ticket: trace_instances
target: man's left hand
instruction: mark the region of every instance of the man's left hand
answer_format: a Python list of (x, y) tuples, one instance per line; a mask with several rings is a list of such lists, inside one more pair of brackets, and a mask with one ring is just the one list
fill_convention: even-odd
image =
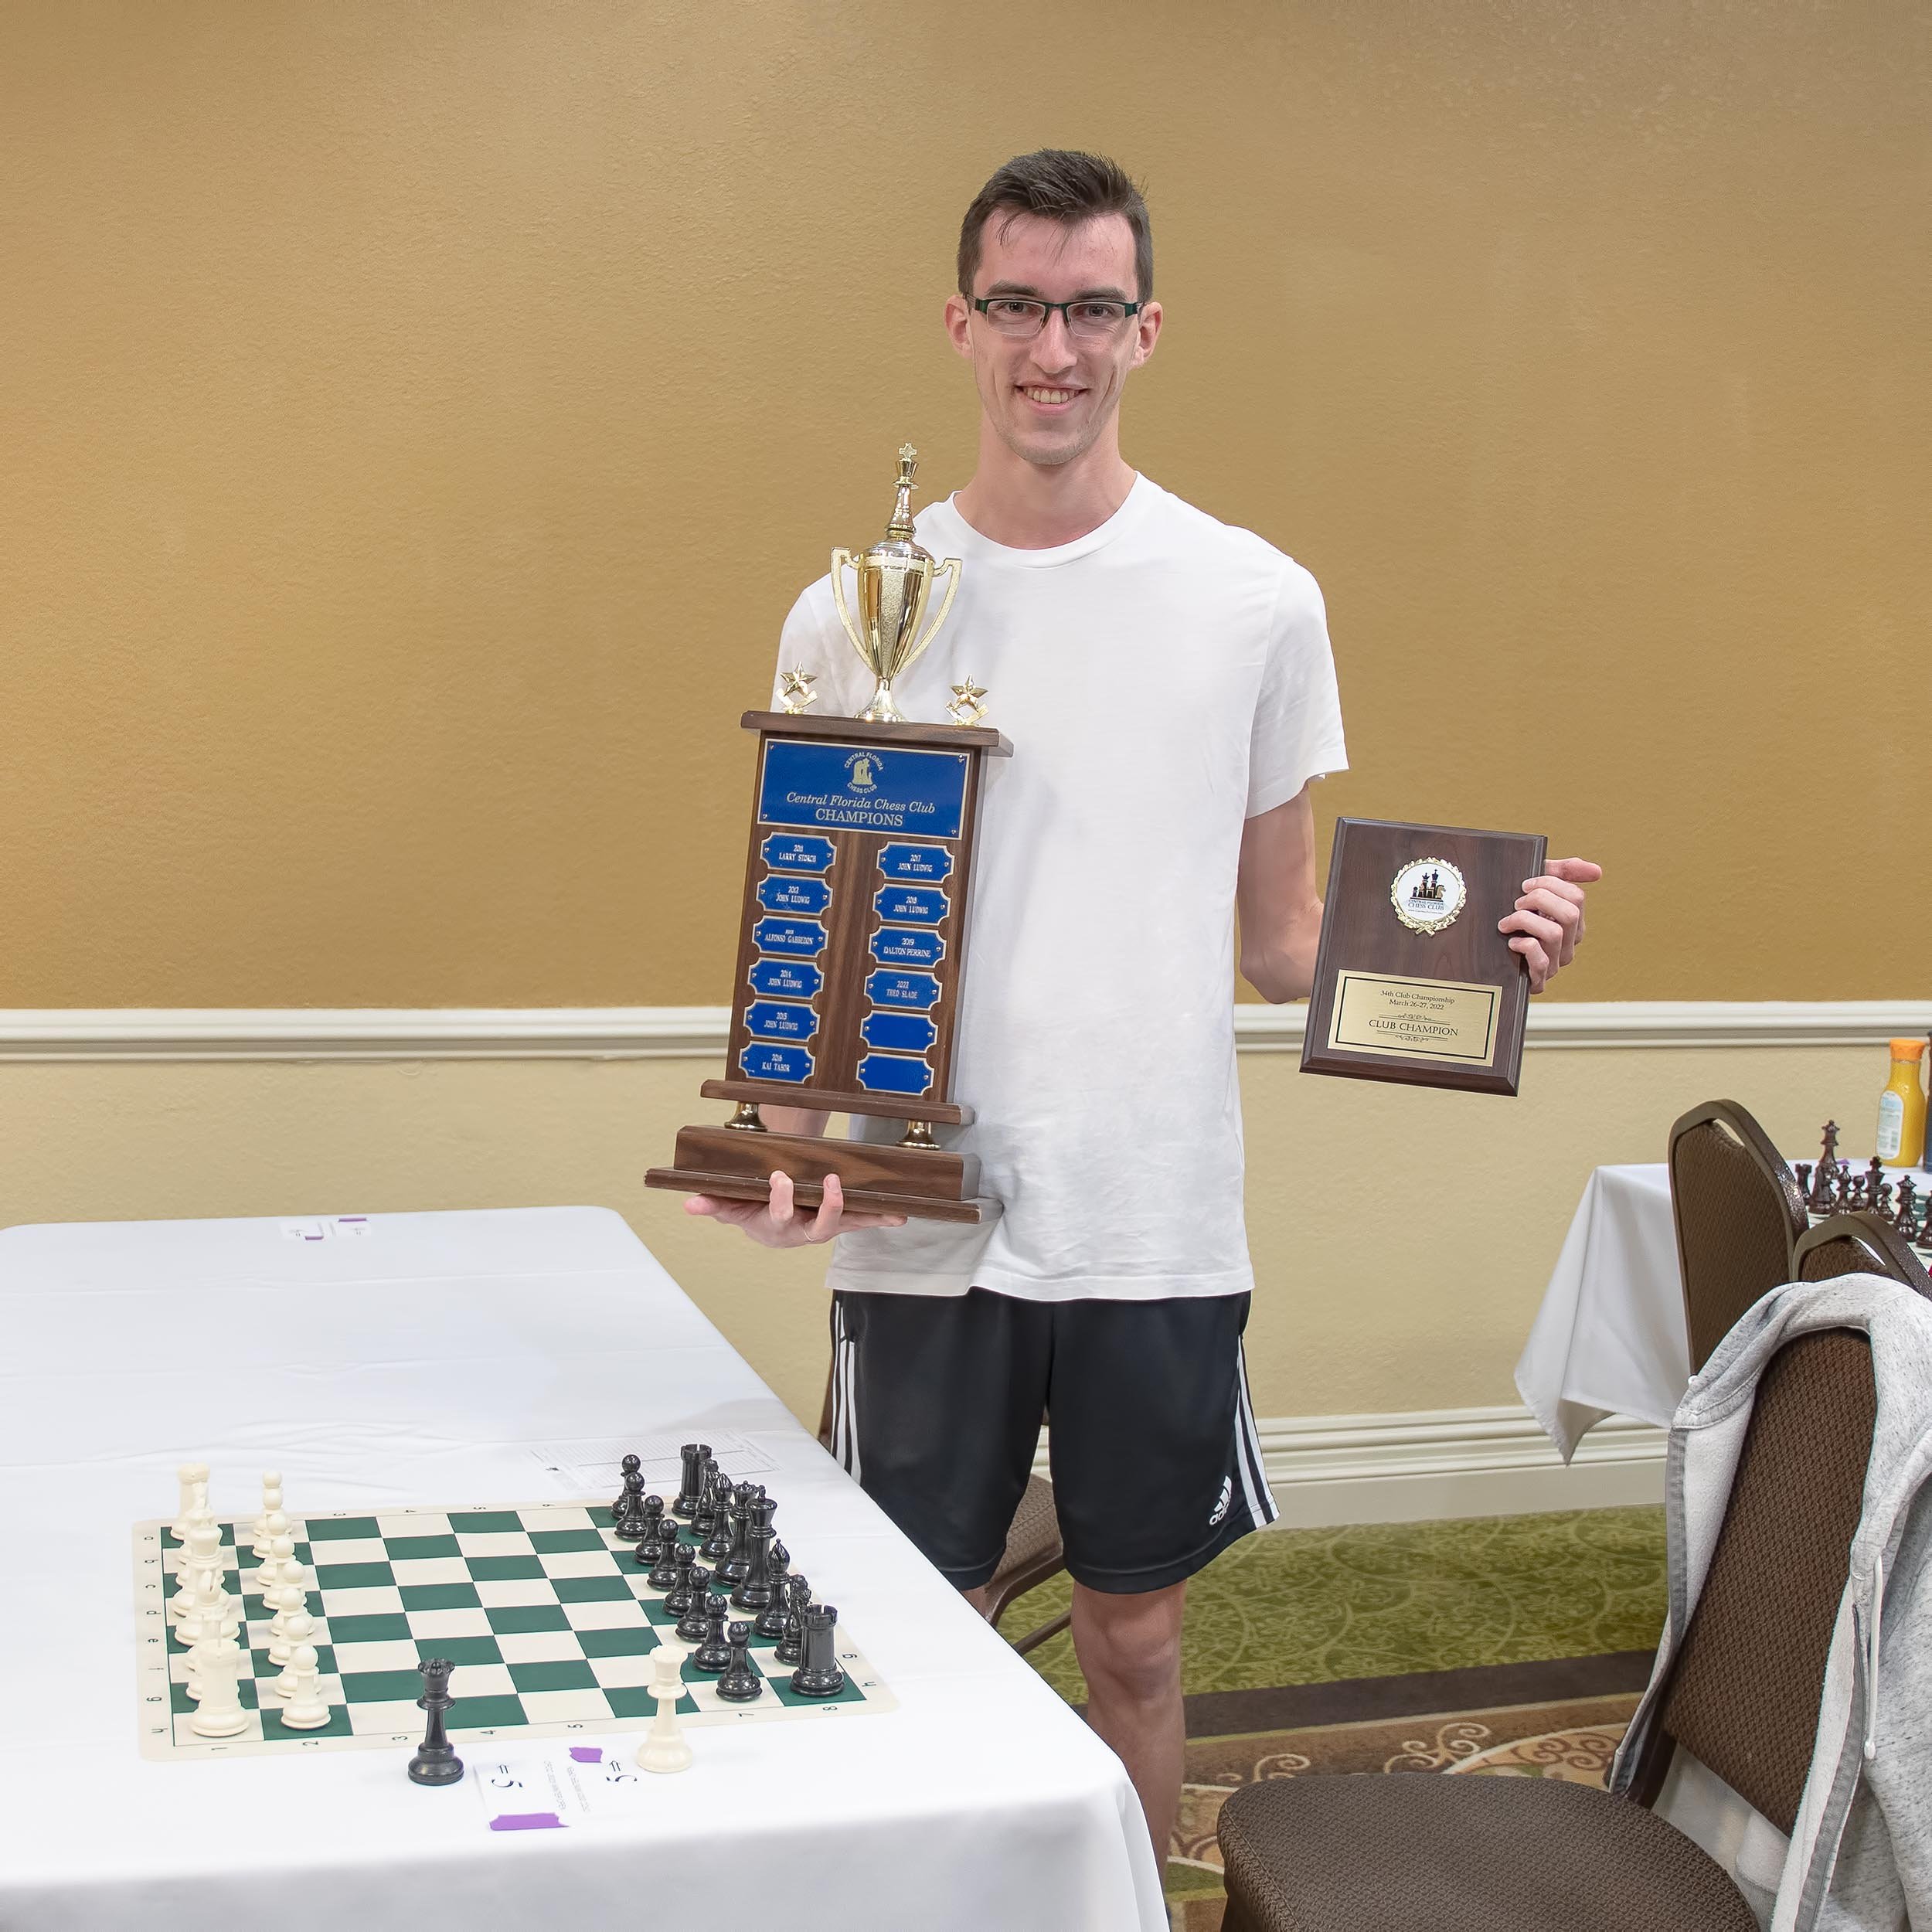
[(1546, 872), (1526, 881), (1515, 910), (1499, 922), (1499, 930), (1511, 934), (1509, 948), (1523, 956), (1529, 970), (1532, 992), (1542, 992), (1560, 968), (1570, 964), (1585, 931), (1585, 886), (1602, 878), (1602, 867), (1585, 859), (1571, 858), (1548, 862)]

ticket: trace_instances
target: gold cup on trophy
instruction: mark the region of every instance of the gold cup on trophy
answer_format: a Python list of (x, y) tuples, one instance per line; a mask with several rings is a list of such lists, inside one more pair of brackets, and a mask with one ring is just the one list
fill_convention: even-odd
[[(875, 691), (859, 718), (875, 723), (906, 722), (892, 696), (891, 685), (920, 656), (944, 624), (958, 587), (961, 564), (957, 558), (939, 562), (914, 540), (910, 502), (917, 451), (908, 443), (899, 450), (896, 503), (883, 539), (859, 555), (835, 548), (831, 554), (831, 579), (838, 613), (849, 639), (875, 679)], [(935, 585), (947, 579), (944, 596), (930, 627), (920, 634)], [(849, 563), (855, 577), (858, 620), (855, 623), (846, 600), (843, 572)]]

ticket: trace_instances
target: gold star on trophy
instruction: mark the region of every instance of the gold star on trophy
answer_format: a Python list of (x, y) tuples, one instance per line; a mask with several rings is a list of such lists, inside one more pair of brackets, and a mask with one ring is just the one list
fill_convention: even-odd
[(807, 672), (801, 668), (781, 673), (781, 711), (794, 715), (804, 713), (815, 699), (815, 693), (810, 689), (815, 681), (815, 675)]
[(968, 728), (980, 724), (985, 716), (986, 707), (981, 701), (988, 695), (985, 689), (977, 685), (968, 673), (961, 683), (951, 687), (954, 701), (948, 708), (948, 716), (956, 726)]

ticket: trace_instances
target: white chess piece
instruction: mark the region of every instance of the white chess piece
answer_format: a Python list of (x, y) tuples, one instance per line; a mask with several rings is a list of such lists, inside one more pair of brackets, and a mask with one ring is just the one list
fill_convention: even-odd
[[(206, 1486), (211, 1472), (207, 1464), (190, 1462), (178, 1466), (177, 1476), (179, 1491), (177, 1515), (169, 1529), (177, 1542), (185, 1541), (189, 1515), (199, 1502), (205, 1505)], [(196, 1488), (199, 1484), (201, 1492), (198, 1498)]]
[(682, 1677), (682, 1651), (667, 1644), (651, 1652), (649, 1691), (656, 1704), (656, 1715), (634, 1757), (638, 1767), (649, 1773), (672, 1773), (688, 1768), (693, 1760), (692, 1750), (684, 1736), (675, 1707), (685, 1689)]
[(311, 1645), (301, 1644), (294, 1649), (291, 1659), (292, 1685), (287, 1705), (280, 1714), (283, 1726), (295, 1730), (318, 1729), (329, 1723), (332, 1712), (321, 1688), (317, 1651)]
[[(281, 1492), (278, 1482), (270, 1489), (269, 1478), (264, 1478), (264, 1509), (253, 1526), (253, 1539), (251, 1553), (258, 1561), (265, 1561), (270, 1556), (274, 1538), (291, 1534), (288, 1519), (281, 1506)], [(268, 1505), (271, 1493), (274, 1499), (272, 1507)]]
[(211, 1569), (219, 1574), (225, 1567), (221, 1552), (219, 1527), (203, 1507), (198, 1505), (190, 1512), (184, 1537), (185, 1549), (177, 1559), (175, 1574), (182, 1584), (168, 1607), (170, 1617), (179, 1622), (189, 1614), (189, 1594), (197, 1572)]
[(236, 1636), (240, 1625), (236, 1599), (223, 1587), (223, 1572), (211, 1566), (200, 1566), (190, 1570), (189, 1587), (180, 1594), (189, 1605), (176, 1633), (182, 1641), (192, 1647), (202, 1641), (219, 1641)]
[(270, 1638), (287, 1638), (290, 1617), (306, 1609), (306, 1580), (303, 1566), (293, 1557), (293, 1541), (284, 1536), (276, 1540), (272, 1581), (264, 1581), (262, 1594), (264, 1604), (274, 1614), (270, 1626)]
[(231, 1640), (209, 1641), (196, 1646), (196, 1677), (201, 1695), (189, 1727), (196, 1736), (223, 1737), (236, 1735), (247, 1727), (247, 1715), (240, 1702), (237, 1682), (243, 1661), (240, 1646)]
[(292, 1696), (294, 1687), (291, 1658), (294, 1650), (304, 1644), (311, 1644), (315, 1628), (315, 1620), (304, 1610), (297, 1609), (288, 1614), (284, 1634), (275, 1634), (271, 1625), (267, 1655), (270, 1663), (277, 1666), (288, 1666), (275, 1681), (274, 1689), (283, 1697)]

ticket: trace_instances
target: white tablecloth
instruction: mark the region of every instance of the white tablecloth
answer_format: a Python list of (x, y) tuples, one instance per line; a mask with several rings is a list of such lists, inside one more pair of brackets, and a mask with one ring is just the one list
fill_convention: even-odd
[[(1583, 1434), (1612, 1414), (1621, 1414), (1668, 1428), (1689, 1379), (1689, 1361), (1667, 1167), (1662, 1162), (1601, 1167), (1590, 1177), (1515, 1371), (1516, 1386), (1526, 1403), (1568, 1461)], [(1886, 1168), (1893, 1183), (1907, 1174), (1922, 1192), (1928, 1182), (1923, 1169)]]
[(1612, 1413), (1668, 1427), (1689, 1379), (1689, 1365), (1667, 1169), (1658, 1163), (1600, 1167), (1590, 1175), (1515, 1372), (1521, 1397), (1568, 1461), (1584, 1432)]
[[(197, 1932), (233, 1923), (279, 1932), (665, 1925), (784, 1925), (788, 1932), (1164, 1928), (1158, 1877), (1133, 1792), (1117, 1760), (836, 1468), (611, 1212), (579, 1208), (379, 1216), (361, 1238), (304, 1239), (275, 1220), (18, 1227), (0, 1234), (0, 1925), (9, 1932)], [(529, 1444), (664, 1430), (734, 1433), (767, 1455), (785, 1540), (900, 1702), (897, 1711), (826, 1721), (692, 1730), (693, 1768), (652, 1782), (640, 1816), (556, 1832), (491, 1834), (471, 1782), (438, 1791), (410, 1784), (402, 1752), (379, 1748), (164, 1764), (137, 1750), (131, 1523), (173, 1514), (178, 1462), (210, 1461), (217, 1513), (253, 1513), (264, 1466), (282, 1470), (291, 1510), (561, 1499)]]

